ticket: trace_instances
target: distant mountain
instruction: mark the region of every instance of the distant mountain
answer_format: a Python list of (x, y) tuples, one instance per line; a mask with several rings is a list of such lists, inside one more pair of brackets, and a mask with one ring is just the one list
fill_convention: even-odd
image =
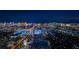
[(6, 19), (2, 18), (4, 19), (0, 19), (0, 22), (17, 22), (15, 23), (19, 22), (23, 22), (34, 23), (49, 23), (53, 22), (64, 23), (79, 23), (79, 20), (77, 19), (73, 20), (75, 19), (63, 19), (65, 20), (61, 19), (25, 19), (27, 18), (23, 19), (25, 18), (21, 19), (8, 19), (10, 18)]

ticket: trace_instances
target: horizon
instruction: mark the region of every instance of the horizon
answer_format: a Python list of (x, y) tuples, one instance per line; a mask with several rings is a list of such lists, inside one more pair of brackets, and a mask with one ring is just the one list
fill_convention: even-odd
[(1, 23), (6, 22), (16, 22), (14, 23), (22, 22), (35, 23), (49, 23), (53, 22), (62, 23), (79, 23), (79, 10), (0, 10), (0, 22), (3, 22)]

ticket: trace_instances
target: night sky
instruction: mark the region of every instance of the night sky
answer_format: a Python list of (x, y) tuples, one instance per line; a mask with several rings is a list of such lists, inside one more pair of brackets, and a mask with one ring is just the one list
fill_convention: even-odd
[(44, 23), (55, 22), (68, 23), (79, 23), (79, 10), (0, 10), (0, 22), (23, 22), (36, 23)]

